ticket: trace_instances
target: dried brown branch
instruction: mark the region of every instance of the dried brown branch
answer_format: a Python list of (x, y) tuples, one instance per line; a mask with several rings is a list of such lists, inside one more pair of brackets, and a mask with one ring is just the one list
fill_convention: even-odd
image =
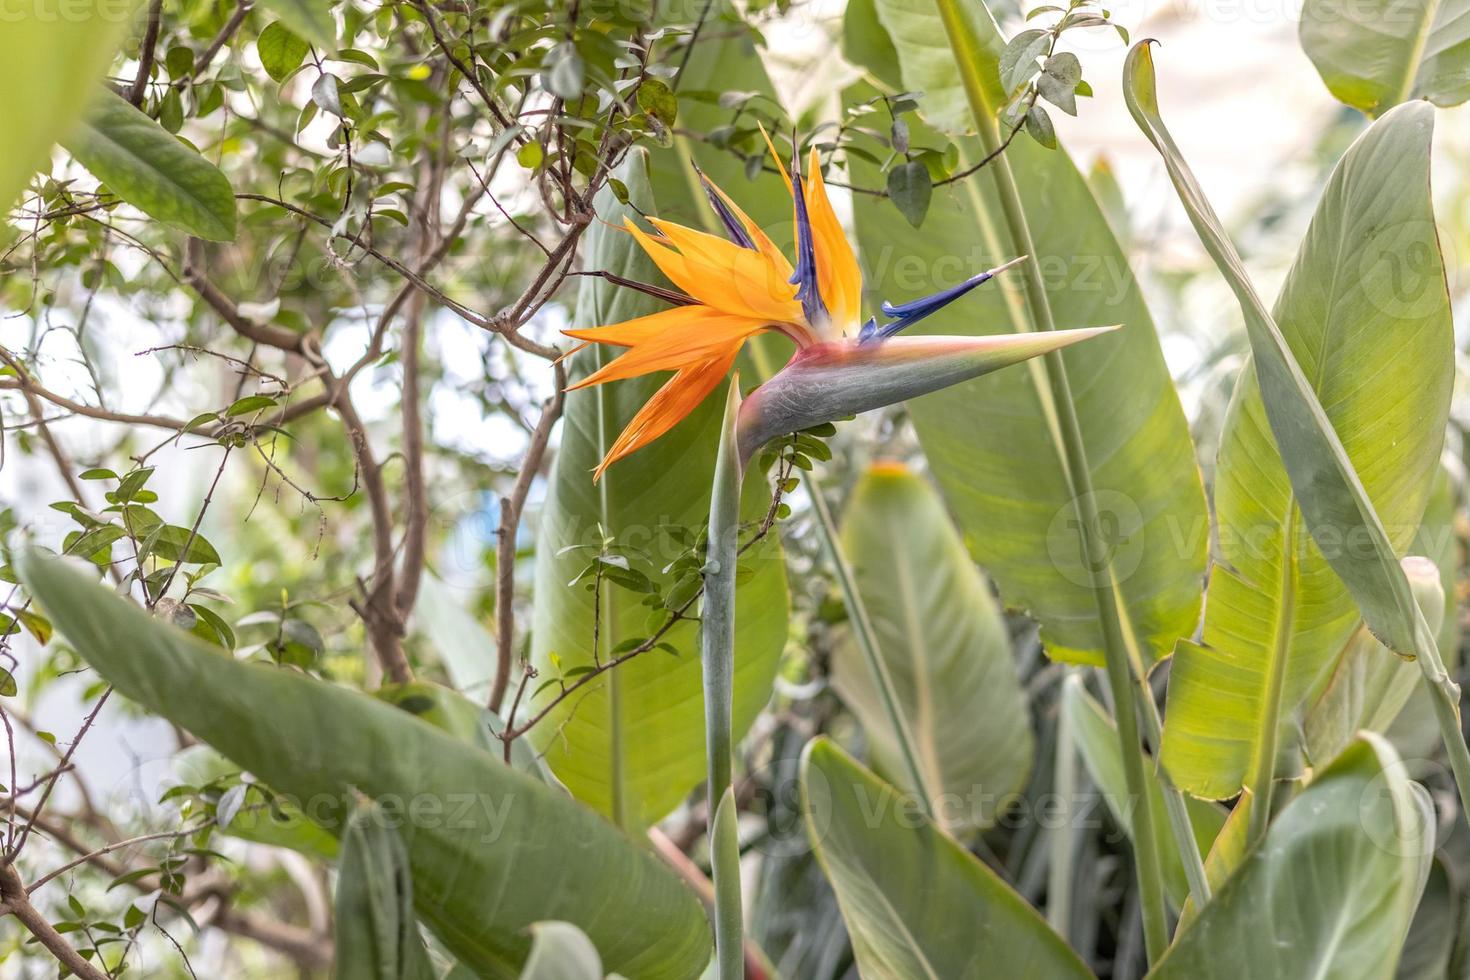
[(510, 495), (500, 500), (500, 521), (497, 533), (497, 594), (495, 611), (497, 620), (497, 670), (488, 702), (490, 710), (498, 712), (501, 708), (508, 685), (511, 666), (514, 635), (514, 607), (516, 542), (522, 514), (532, 481), (540, 470), (552, 429), (561, 415), (564, 404), (566, 379), (562, 363), (555, 364), (555, 390), (544, 404)]
[[(426, 558), (429, 508), (425, 471), (423, 400), (420, 363), (426, 302), (425, 293), (417, 290), (408, 300), (400, 353), (403, 376), (401, 407), (405, 469), (404, 508), (405, 529), (397, 590), (393, 598), (396, 616), (405, 621), (412, 611), (418, 594)], [(412, 222), (415, 263), (421, 265), (437, 235), (441, 186), (449, 154), (449, 115), (444, 115), (435, 152), (420, 168), (420, 184), (414, 199)]]

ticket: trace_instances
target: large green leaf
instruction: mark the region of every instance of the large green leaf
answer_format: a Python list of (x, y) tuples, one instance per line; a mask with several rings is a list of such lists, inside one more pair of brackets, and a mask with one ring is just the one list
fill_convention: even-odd
[(1383, 738), (1365, 733), (1279, 814), (1266, 836), (1171, 947), (1149, 977), (1159, 980), (1258, 977), (1383, 978), (1391, 977), (1433, 857), (1432, 805), (1423, 789), (1408, 781), (1399, 758)]
[(42, 4), (20, 4), (8, 9), (0, 36), (0, 89), (10, 94), (0, 102), (0, 133), (4, 133), (0, 157), (0, 209), (7, 210), (33, 173), (44, 164), (51, 146), (70, 132), (87, 103), (98, 93), (95, 87), (111, 65), (116, 49), (127, 33), (136, 3), (114, 3), (101, 0), (85, 0), (67, 5), (69, 16), (46, 15)]
[[(1163, 122), (1158, 106), (1156, 80), (1148, 41), (1135, 46), (1125, 63), (1124, 94), (1134, 119), (1158, 151), (1197, 233), (1241, 305), (1267, 417), (1307, 526), (1327, 559), (1354, 597), (1369, 628), (1393, 650), (1425, 658), (1427, 676), (1437, 679), (1442, 718), (1454, 693), (1443, 682), (1432, 629), (1424, 624), (1384, 523), (1375, 512), (1364, 485), (1287, 339), (1258, 296), (1241, 260)], [(1381, 231), (1380, 249), (1366, 254), (1353, 273), (1366, 300), (1407, 321), (1443, 314), (1448, 291), (1442, 275), (1414, 275), (1423, 288), (1403, 292), (1408, 263), (1432, 270), (1443, 265), (1438, 250), (1409, 249), (1433, 233), (1414, 221)], [(1422, 102), (1398, 107), (1378, 122), (1396, 134), (1391, 144), (1380, 135), (1374, 141), (1402, 153), (1401, 145), (1427, 145), (1433, 128), (1433, 109)], [(1390, 197), (1424, 193), (1406, 185), (1400, 174), (1387, 173), (1383, 193)], [(1470, 759), (1462, 742), (1452, 753), (1459, 774), (1470, 782)], [(1311, 288), (1323, 283), (1303, 282), (1297, 287), (1308, 291), (1302, 302), (1309, 305)], [(1378, 168), (1372, 155), (1360, 155), (1359, 165)], [(1397, 433), (1383, 437), (1389, 450)], [(1360, 234), (1376, 231), (1361, 225)]]
[(103, 92), (91, 108), (82, 125), (64, 143), (80, 163), (122, 199), (155, 218), (203, 239), (229, 241), (235, 237), (236, 207), (233, 190), (228, 180), (214, 165), (115, 93)]
[(1027, 903), (973, 855), (922, 816), (916, 802), (887, 785), (824, 737), (806, 747), (801, 766), (801, 791), (809, 839), (837, 895), (861, 975), (876, 980), (946, 980), (965, 977), (1091, 977), (1081, 960)]
[[(1275, 307), (1275, 324), (1388, 534), (1388, 546), (1401, 555), (1415, 534), (1438, 463), (1449, 406), (1453, 370), (1451, 321), (1429, 192), (1429, 153), (1433, 110), (1423, 105), (1396, 110), (1379, 120), (1352, 146), (1335, 169)], [(1278, 770), (1300, 770), (1300, 708), (1322, 688), (1358, 621), (1358, 606), (1328, 559), (1361, 551), (1365, 540), (1336, 522), (1316, 541), (1308, 532), (1256, 382), (1259, 360), (1242, 372), (1226, 416), (1214, 488), (1220, 553), (1212, 573), (1201, 644), (1181, 641), (1171, 675), (1163, 762), (1180, 787), (1198, 795), (1221, 799), (1238, 793), (1258, 754), (1278, 749)]]
[[(1142, 294), (1091, 191), (1068, 157), (1021, 137), (1006, 151), (1022, 180), (1020, 193), (1058, 327), (1121, 322), (1125, 328), (1061, 354), (1069, 376), (1104, 532), (1113, 544), (1111, 563), (1117, 594), (1148, 664), (1169, 653), (1178, 637), (1192, 634), (1198, 619), (1208, 532), (1202, 483), (1188, 429)], [(994, 577), (1007, 604), (1024, 608), (1040, 621), (1047, 650), (1059, 659), (1100, 665), (1104, 642), (1093, 591), (1104, 569), (1089, 569), (1085, 561), (1044, 362), (1039, 361), (914, 401), (909, 407), (924, 451), (976, 559)], [(917, 234), (889, 203), (859, 196), (853, 206), (869, 289), (897, 303), (946, 287), (1006, 258), (1004, 224), (992, 176), (984, 171), (941, 192)], [(942, 335), (1034, 329), (1020, 293), (986, 286), (928, 319), (920, 327)], [(952, 72), (955, 56), (918, 42), (898, 45), (906, 86), (913, 87), (911, 73), (942, 56)], [(931, 0), (877, 0), (885, 22), (918, 16), (933, 7)], [(856, 182), (873, 186), (879, 178), (874, 166), (852, 159)], [(978, 141), (961, 138), (962, 163), (979, 159)], [(981, 10), (986, 36), (996, 36), (994, 25)], [(979, 67), (990, 77), (996, 70), (993, 58)]]
[(1455, 106), (1470, 98), (1470, 3), (1465, 0), (1305, 0), (1300, 21), (1300, 37), (1303, 48), (1335, 98), (1374, 117), (1410, 99), (1426, 99), (1440, 106)]
[[(731, 124), (732, 111), (717, 102), (725, 93), (755, 93), (754, 105), (766, 113), (775, 105), (775, 92), (756, 47), (759, 36), (741, 20), (730, 0), (713, 0), (704, 6), (707, 28), (702, 30), (678, 78), (679, 109), (678, 128), (672, 147), (650, 149), (650, 178), (660, 210), (660, 217), (723, 235), (723, 228), (710, 208), (694, 168), (695, 164), (720, 186), (781, 246), (792, 242), (793, 206), (780, 175), (761, 170), (754, 180), (747, 178), (743, 159), (735, 153), (693, 140), (688, 133), (706, 134)], [(749, 154), (765, 154), (765, 146), (755, 129), (754, 115), (742, 118), (733, 149)]]
[[(998, 801), (1022, 787), (1033, 761), (1034, 743), (1027, 703), (1018, 681), (1005, 622), (982, 573), (974, 566), (935, 492), (924, 480), (897, 464), (879, 464), (863, 475), (853, 492), (843, 518), (842, 541), (907, 722), (940, 822), (951, 831), (990, 824)], [(914, 792), (874, 679), (851, 638), (838, 645), (832, 665), (834, 685), (865, 727), (879, 770), (903, 789)]]
[[(1101, 791), (1112, 816), (1132, 839), (1134, 833), (1133, 814), (1115, 725), (1105, 710), (1087, 692), (1080, 676), (1075, 674), (1065, 679), (1061, 709), (1070, 723), (1083, 761), (1093, 782)], [(1165, 891), (1174, 908), (1181, 908), (1190, 892), (1182, 861), (1167, 824), (1157, 821), (1151, 824), (1161, 858)], [(1218, 805), (1186, 797), (1185, 801), (1196, 843), (1201, 854), (1209, 854), (1226, 821), (1227, 813)], [(1164, 814), (1163, 790), (1155, 770), (1149, 767), (1145, 770), (1154, 813)]]
[(540, 919), (574, 922), (594, 940), (607, 966), (631, 976), (693, 980), (708, 962), (711, 944), (707, 920), (694, 893), (647, 851), (631, 842), (595, 813), (531, 777), (383, 701), (272, 666), (240, 662), (152, 617), (62, 561), (32, 551), (18, 565), (27, 588), (81, 655), (123, 695), (195, 734), (338, 833), (358, 792), (396, 814), (414, 875), (416, 910), (452, 954), (486, 978), (514, 978), (531, 945), (524, 929)]
[(345, 828), (335, 896), (335, 950), (334, 976), (340, 980), (432, 980), (434, 973), (413, 912), (413, 884), (407, 849), (392, 824), (397, 820), (372, 803), (354, 811)]
[[(593, 664), (594, 593), (570, 582), (588, 562), (588, 552), (568, 547), (596, 544), (602, 532), (650, 553), (655, 572), (678, 556), (678, 546), (660, 527), (673, 524), (699, 531), (706, 525), (720, 418), (720, 399), (710, 399), (666, 436), (610, 468), (596, 485), (590, 473), (622, 428), (666, 377), (660, 376), (622, 381), (569, 393), (561, 446), (551, 477), (538, 535), (532, 659), (543, 680)], [(703, 710), (697, 624), (685, 621), (663, 637), (677, 652), (655, 649), (609, 671), (557, 707), (532, 733), (559, 779), (578, 797), (628, 828), (644, 828), (676, 807), (705, 776)], [(734, 734), (738, 739), (767, 701), (786, 633), (788, 604), (784, 567), (773, 538), (744, 557), (753, 572), (737, 591), (734, 697)], [(607, 193), (598, 198), (600, 221), (588, 234), (583, 254), (586, 267), (655, 282), (658, 274), (629, 235), (606, 227), (632, 212)], [(660, 618), (634, 594), (608, 584), (602, 590), (598, 656), (605, 661), (621, 643), (650, 636)], [(616, 323), (662, 307), (642, 294), (588, 279), (578, 298), (577, 323), (582, 326)], [(647, 213), (658, 213), (648, 188), (644, 156), (635, 153), (620, 173), (636, 205)], [(756, 520), (770, 500), (761, 473), (752, 472), (745, 488), (744, 514)], [(609, 355), (598, 346), (579, 353), (569, 364), (573, 381), (601, 365)], [(552, 698), (555, 688), (546, 688), (535, 705)]]

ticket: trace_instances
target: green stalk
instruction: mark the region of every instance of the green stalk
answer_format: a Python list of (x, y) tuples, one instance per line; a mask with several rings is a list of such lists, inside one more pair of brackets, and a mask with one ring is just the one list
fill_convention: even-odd
[[(1155, 772), (1160, 784), (1172, 833), (1181, 857), (1192, 900), (1196, 909), (1202, 909), (1212, 896), (1203, 860), (1194, 835), (1193, 825), (1182, 793), (1171, 781), (1166, 770), (1156, 763)], [(1157, 760), (1162, 748), (1162, 718), (1152, 696), (1145, 689), (1139, 699), (1143, 708), (1144, 732), (1145, 741)]]
[(919, 760), (920, 756), (914, 743), (912, 731), (904, 715), (894, 683), (880, 652), (871, 620), (856, 586), (855, 576), (843, 550), (819, 481), (808, 472), (805, 480), (824, 547), (833, 566), (847, 607), (854, 637), (877, 687), (902, 757), (916, 793), (922, 799), (925, 814), (933, 819), (935, 798)]
[[(1169, 943), (1160, 862), (1153, 831), (1154, 815), (1145, 780), (1144, 758), (1140, 746), (1134, 677), (1115, 596), (1115, 583), (1107, 549), (1099, 534), (1100, 526), (1086, 453), (1063, 359), (1059, 351), (1045, 355), (1046, 374), (1057, 413), (1065, 465), (1082, 536), (1083, 552), (1090, 570), (1099, 570), (1092, 590), (1104, 634), (1107, 675), (1116, 708), (1118, 732), (1129, 794), (1136, 800), (1133, 838), (1146, 949), (1150, 963), (1156, 963)], [(990, 166), (1015, 254), (1035, 256), (1035, 248), (1009, 161), (1000, 150), (1000, 138), (993, 110), (988, 104), (979, 66), (991, 59), (967, 27), (960, 0), (934, 0), (944, 25), (986, 155), (996, 154)], [(1022, 266), (1026, 298), (1036, 328), (1048, 331), (1057, 329), (1037, 260)]]
[[(1070, 927), (1071, 897), (1074, 869), (1077, 829), (1069, 819), (1050, 830), (1050, 846), (1046, 909), (1047, 922), (1058, 935), (1067, 941)], [(1053, 791), (1058, 798), (1066, 801), (1068, 814), (1076, 802), (1077, 786), (1077, 755), (1074, 743), (1075, 738), (1070, 715), (1066, 710), (1057, 713), (1056, 743), (1054, 760)], [(1077, 675), (1077, 669), (1068, 667), (1064, 681)]]
[(1441, 736), (1449, 758), (1465, 816), (1470, 819), (1470, 751), (1463, 732), (1460, 715), (1460, 687), (1450, 676), (1441, 658), (1434, 632), (1415, 603), (1416, 621), (1415, 625), (1416, 659), (1420, 666), (1429, 690)]
[(743, 923), (738, 841), (732, 782), (734, 744), (732, 731), (736, 576), (742, 475), (736, 439), (736, 423), (741, 400), (737, 372), (730, 383), (713, 480), (704, 583), (701, 638), (708, 781), (707, 796), (710, 819), (710, 848), (714, 889), (716, 952), (720, 980), (742, 980), (743, 976)]

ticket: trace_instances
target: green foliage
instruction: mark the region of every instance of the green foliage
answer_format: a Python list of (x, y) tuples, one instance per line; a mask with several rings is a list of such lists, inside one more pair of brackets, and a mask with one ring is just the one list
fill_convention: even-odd
[[(697, 977), (707, 958), (708, 928), (695, 897), (675, 876), (597, 816), (534, 779), (380, 701), (273, 667), (234, 662), (143, 613), (56, 559), (35, 553), (24, 558), (21, 569), (30, 590), (61, 624), (68, 638), (121, 693), (198, 735), (340, 833), (357, 792), (409, 816), (415, 800), (422, 816), (402, 822), (419, 915), (451, 952), (472, 969), (488, 977), (513, 977), (530, 949), (522, 928), (545, 918), (565, 919), (586, 930), (612, 968), (642, 977)], [(500, 885), (511, 874), (524, 883), (513, 895), (502, 893)], [(515, 840), (515, 849), (494, 845)]]
[[(662, 600), (662, 569), (674, 565), (684, 550), (669, 526), (701, 527), (707, 517), (720, 405), (713, 398), (666, 436), (640, 452), (637, 468), (614, 466), (594, 485), (589, 474), (620, 430), (662, 381), (650, 378), (569, 393), (563, 437), (540, 527), (531, 658), (542, 679), (567, 682), (651, 639), (674, 615)], [(667, 647), (648, 650), (562, 701), (532, 734), (559, 778), (575, 796), (627, 827), (640, 829), (663, 817), (689, 795), (704, 776), (704, 716), (695, 624), (681, 620), (658, 637)], [(751, 570), (738, 592), (733, 728), (738, 738), (766, 702), (786, 631), (786, 580), (776, 547), (761, 545), (741, 562)], [(655, 273), (630, 237), (601, 223), (590, 232), (585, 254), (592, 266), (645, 282)], [(636, 293), (591, 280), (579, 300), (584, 326), (618, 322), (660, 308)], [(638, 206), (654, 212), (642, 159), (635, 156), (621, 176)], [(743, 516), (754, 521), (767, 509), (758, 474), (752, 474), (743, 498)], [(574, 380), (600, 365), (604, 352), (593, 348), (574, 357), (569, 375)], [(608, 192), (599, 202), (603, 221), (617, 224), (625, 211)], [(611, 559), (599, 553), (603, 536), (630, 550)], [(549, 703), (562, 692), (555, 683), (530, 700), (533, 707)], [(612, 579), (600, 588), (567, 587), (568, 583), (596, 586), (610, 569)], [(588, 544), (598, 556), (589, 579)]]
[(181, 143), (157, 123), (119, 97), (105, 94), (98, 98), (77, 133), (65, 144), (80, 162), (119, 197), (153, 217), (200, 238), (218, 241), (232, 241), (236, 232), (236, 211), (233, 190), (224, 175), (195, 151)]
[[(0, 205), (8, 208), (34, 171), (42, 166), (52, 145), (69, 134), (87, 103), (96, 96), (95, 85), (101, 79), (129, 26), (135, 3), (119, 4), (94, 0), (69, 8), (75, 15), (66, 17), (45, 16), (40, 8), (8, 17), (0, 45), (0, 77), (9, 96), (0, 110), (0, 132), (5, 133), (5, 151), (0, 154)], [(43, 77), (48, 84), (36, 84)]]
[[(1060, 708), (1067, 718), (1081, 756), (1092, 782), (1101, 789), (1113, 819), (1131, 836), (1135, 833), (1123, 762), (1114, 724), (1106, 711), (1087, 692), (1079, 676), (1073, 674), (1064, 683)], [(1168, 897), (1176, 909), (1183, 907), (1189, 891), (1183, 864), (1166, 827), (1157, 823), (1153, 828), (1157, 847), (1163, 858), (1164, 883)], [(1201, 854), (1209, 854), (1226, 825), (1226, 812), (1218, 805), (1190, 798), (1186, 802), (1194, 836)], [(1163, 813), (1164, 799), (1159, 773), (1149, 766), (1147, 782), (1154, 812)]]
[(1334, 97), (1374, 117), (1405, 101), (1422, 98), (1446, 107), (1462, 104), (1470, 95), (1470, 7), (1461, 0), (1413, 0), (1409, 2), (1344, 3), (1339, 0), (1308, 0), (1303, 7), (1299, 25), (1302, 46)]
[[(1033, 762), (1034, 744), (1028, 707), (1018, 684), (1006, 628), (987, 581), (976, 570), (934, 491), (920, 478), (891, 464), (879, 464), (862, 476), (849, 501), (843, 522), (842, 543), (855, 572), (858, 589), (875, 629), (880, 650), (897, 692), (930, 792), (938, 795), (934, 812), (943, 827), (956, 833), (994, 823), (1000, 803), (1021, 788)], [(839, 644), (833, 664), (833, 685), (864, 726), (879, 770), (897, 787), (913, 794), (919, 790), (908, 780), (874, 681), (851, 639)]]
[(1044, 921), (985, 865), (923, 817), (921, 806), (912, 796), (898, 793), (824, 738), (809, 744), (802, 760), (801, 789), (808, 836), (838, 897), (863, 975), (909, 979), (972, 976), (980, 972), (1011, 976), (1088, 977), (1090, 972)]
[[(1201, 262), (1140, 162), (1091, 124), (1085, 179), (1061, 146), (1093, 97), (1117, 99), (1097, 68), (1126, 31), (1096, 2), (992, 7), (956, 0), (849, 0), (841, 17), (843, 69), (823, 36), (799, 52), (784, 42), (813, 12), (792, 3), (460, 5), (194, 0), (182, 3), (18, 9), (0, 31), (0, 73), (16, 95), (0, 111), (0, 347), (0, 529), (0, 717), (1, 960), (24, 975), (619, 978), (779, 976), (815, 980), (993, 975), (1455, 977), (1470, 963), (1464, 821), (1470, 765), (1458, 715), (1466, 536), (1451, 313), (1465, 184), (1443, 125), (1430, 209), (1431, 106), (1464, 102), (1469, 51), (1461, 5), (1307, 2), (1301, 47), (1347, 110), (1306, 117), (1284, 96), (1297, 136), (1280, 181), (1236, 195), (1227, 236), (1164, 126), (1146, 48), (1131, 55), (1124, 92), (1214, 262)], [(972, 383), (810, 429), (793, 405), (886, 401), (877, 371), (835, 386), (798, 362), (764, 391), (787, 399), (731, 510), (728, 479), (710, 516), (720, 397), (592, 483), (590, 470), (663, 376), (560, 393), (617, 352), (575, 351), (559, 332), (667, 309), (669, 284), (615, 225), (641, 213), (727, 236), (698, 176), (709, 175), (791, 256), (794, 208), (759, 127), (784, 159), (813, 150), (863, 266), (863, 319), (1028, 252), (1028, 261), (914, 327), (914, 333), (1001, 336), (1035, 354), (1052, 330), (1120, 324), (1112, 334)], [(732, 400), (778, 374), (792, 343), (774, 330), (744, 347)], [(1311, 222), (1276, 306), (1266, 310), (1230, 238), (1265, 283)], [(915, 347), (858, 347), (849, 366)], [(779, 34), (780, 90), (761, 60)]]
[[(1084, 442), (1101, 450), (1091, 457), (1096, 501), (1105, 516), (1121, 596), (1149, 661), (1167, 655), (1177, 637), (1190, 632), (1197, 617), (1208, 535), (1203, 492), (1189, 434), (1140, 290), (1091, 192), (1064, 154), (1017, 142), (1007, 152), (1027, 179), (1020, 189), (1036, 247), (1031, 260), (1047, 271), (1047, 290), (1060, 325), (1124, 324), (1123, 330), (1062, 354), (1074, 386)], [(1007, 603), (1026, 609), (1042, 623), (1047, 651), (1060, 659), (1100, 664), (1103, 641), (1091, 591), (1101, 569), (1089, 570), (1081, 551), (1066, 472), (1049, 418), (1055, 409), (1040, 366), (1009, 371), (917, 400), (909, 407), (926, 456), (975, 557), (995, 579)], [(859, 243), (872, 252), (899, 240), (938, 280), (915, 282), (893, 261), (877, 270), (875, 290), (893, 303), (913, 299), (1008, 258), (996, 223), (1001, 209), (989, 179), (968, 182), (928, 218), (917, 237), (889, 209), (859, 199), (855, 212)], [(977, 334), (1008, 326), (1017, 331), (1033, 329), (1025, 314), (1009, 303), (1003, 289), (986, 287), (916, 326), (919, 332)], [(974, 140), (961, 142), (963, 160), (977, 161), (981, 152)], [(873, 168), (854, 161), (858, 179), (869, 179)]]
[[(1333, 173), (1275, 308), (1274, 319), (1383, 525), (1392, 529), (1388, 543), (1400, 555), (1414, 537), (1438, 463), (1450, 403), (1452, 330), (1428, 184), (1430, 128), (1423, 117), (1409, 109), (1386, 116), (1353, 145)], [(1327, 559), (1348, 554), (1350, 526), (1334, 524), (1309, 538), (1287, 471), (1280, 462), (1254, 369), (1242, 373), (1225, 422), (1214, 487), (1221, 562), (1212, 572), (1202, 644), (1181, 643), (1172, 677), (1164, 761), (1181, 786), (1201, 795), (1220, 799), (1236, 794), (1256, 753), (1280, 746), (1290, 760), (1278, 767), (1285, 775), (1299, 771), (1299, 707), (1321, 688), (1358, 621), (1358, 608)], [(1383, 447), (1379, 434), (1387, 424), (1396, 434), (1392, 447)], [(1411, 269), (1401, 266), (1402, 255), (1424, 255)]]
[(1393, 749), (1377, 735), (1365, 734), (1283, 809), (1260, 846), (1254, 849), (1196, 920), (1185, 929), (1152, 975), (1162, 978), (1208, 978), (1247, 975), (1299, 976), (1312, 971), (1334, 977), (1391, 977), (1432, 861), (1432, 806), (1424, 790), (1408, 780)]
[(337, 955), (333, 974), (341, 980), (430, 980), (434, 975), (413, 911), (413, 883), (408, 854), (402, 839), (380, 807), (370, 804), (352, 812), (344, 830), (335, 899)]

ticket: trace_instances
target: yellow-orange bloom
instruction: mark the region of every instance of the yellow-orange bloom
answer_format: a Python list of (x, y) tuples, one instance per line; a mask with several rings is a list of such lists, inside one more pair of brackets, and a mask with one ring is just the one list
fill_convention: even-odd
[[(905, 388), (890, 393), (903, 398), (927, 389), (927, 376), (957, 380), (1081, 339), (1081, 331), (1040, 341), (1014, 337), (954, 338), (947, 344), (890, 343), (889, 338), (1009, 267), (986, 271), (934, 296), (897, 306), (882, 305), (889, 322), (881, 325), (873, 317), (859, 327), (862, 281), (856, 257), (829, 202), (814, 148), (803, 175), (794, 156), (791, 173), (775, 160), (792, 196), (797, 239), (794, 265), (732, 199), (700, 173), (704, 190), (728, 237), (724, 238), (651, 217), (652, 234), (625, 218), (624, 226), (681, 294), (658, 293), (682, 305), (614, 325), (564, 331), (576, 340), (625, 348), (625, 353), (573, 385), (573, 389), (660, 371), (674, 371), (673, 377), (637, 412), (594, 471), (598, 480), (610, 465), (663, 435), (689, 414), (722, 382), (748, 338), (769, 330), (786, 334), (798, 348), (782, 385), (798, 378), (818, 380), (847, 401), (863, 402), (863, 394), (827, 369), (878, 371)], [(746, 426), (752, 434), (786, 421), (775, 412)], [(802, 405), (788, 405), (793, 418), (809, 416)], [(818, 397), (822, 412), (835, 401)]]

